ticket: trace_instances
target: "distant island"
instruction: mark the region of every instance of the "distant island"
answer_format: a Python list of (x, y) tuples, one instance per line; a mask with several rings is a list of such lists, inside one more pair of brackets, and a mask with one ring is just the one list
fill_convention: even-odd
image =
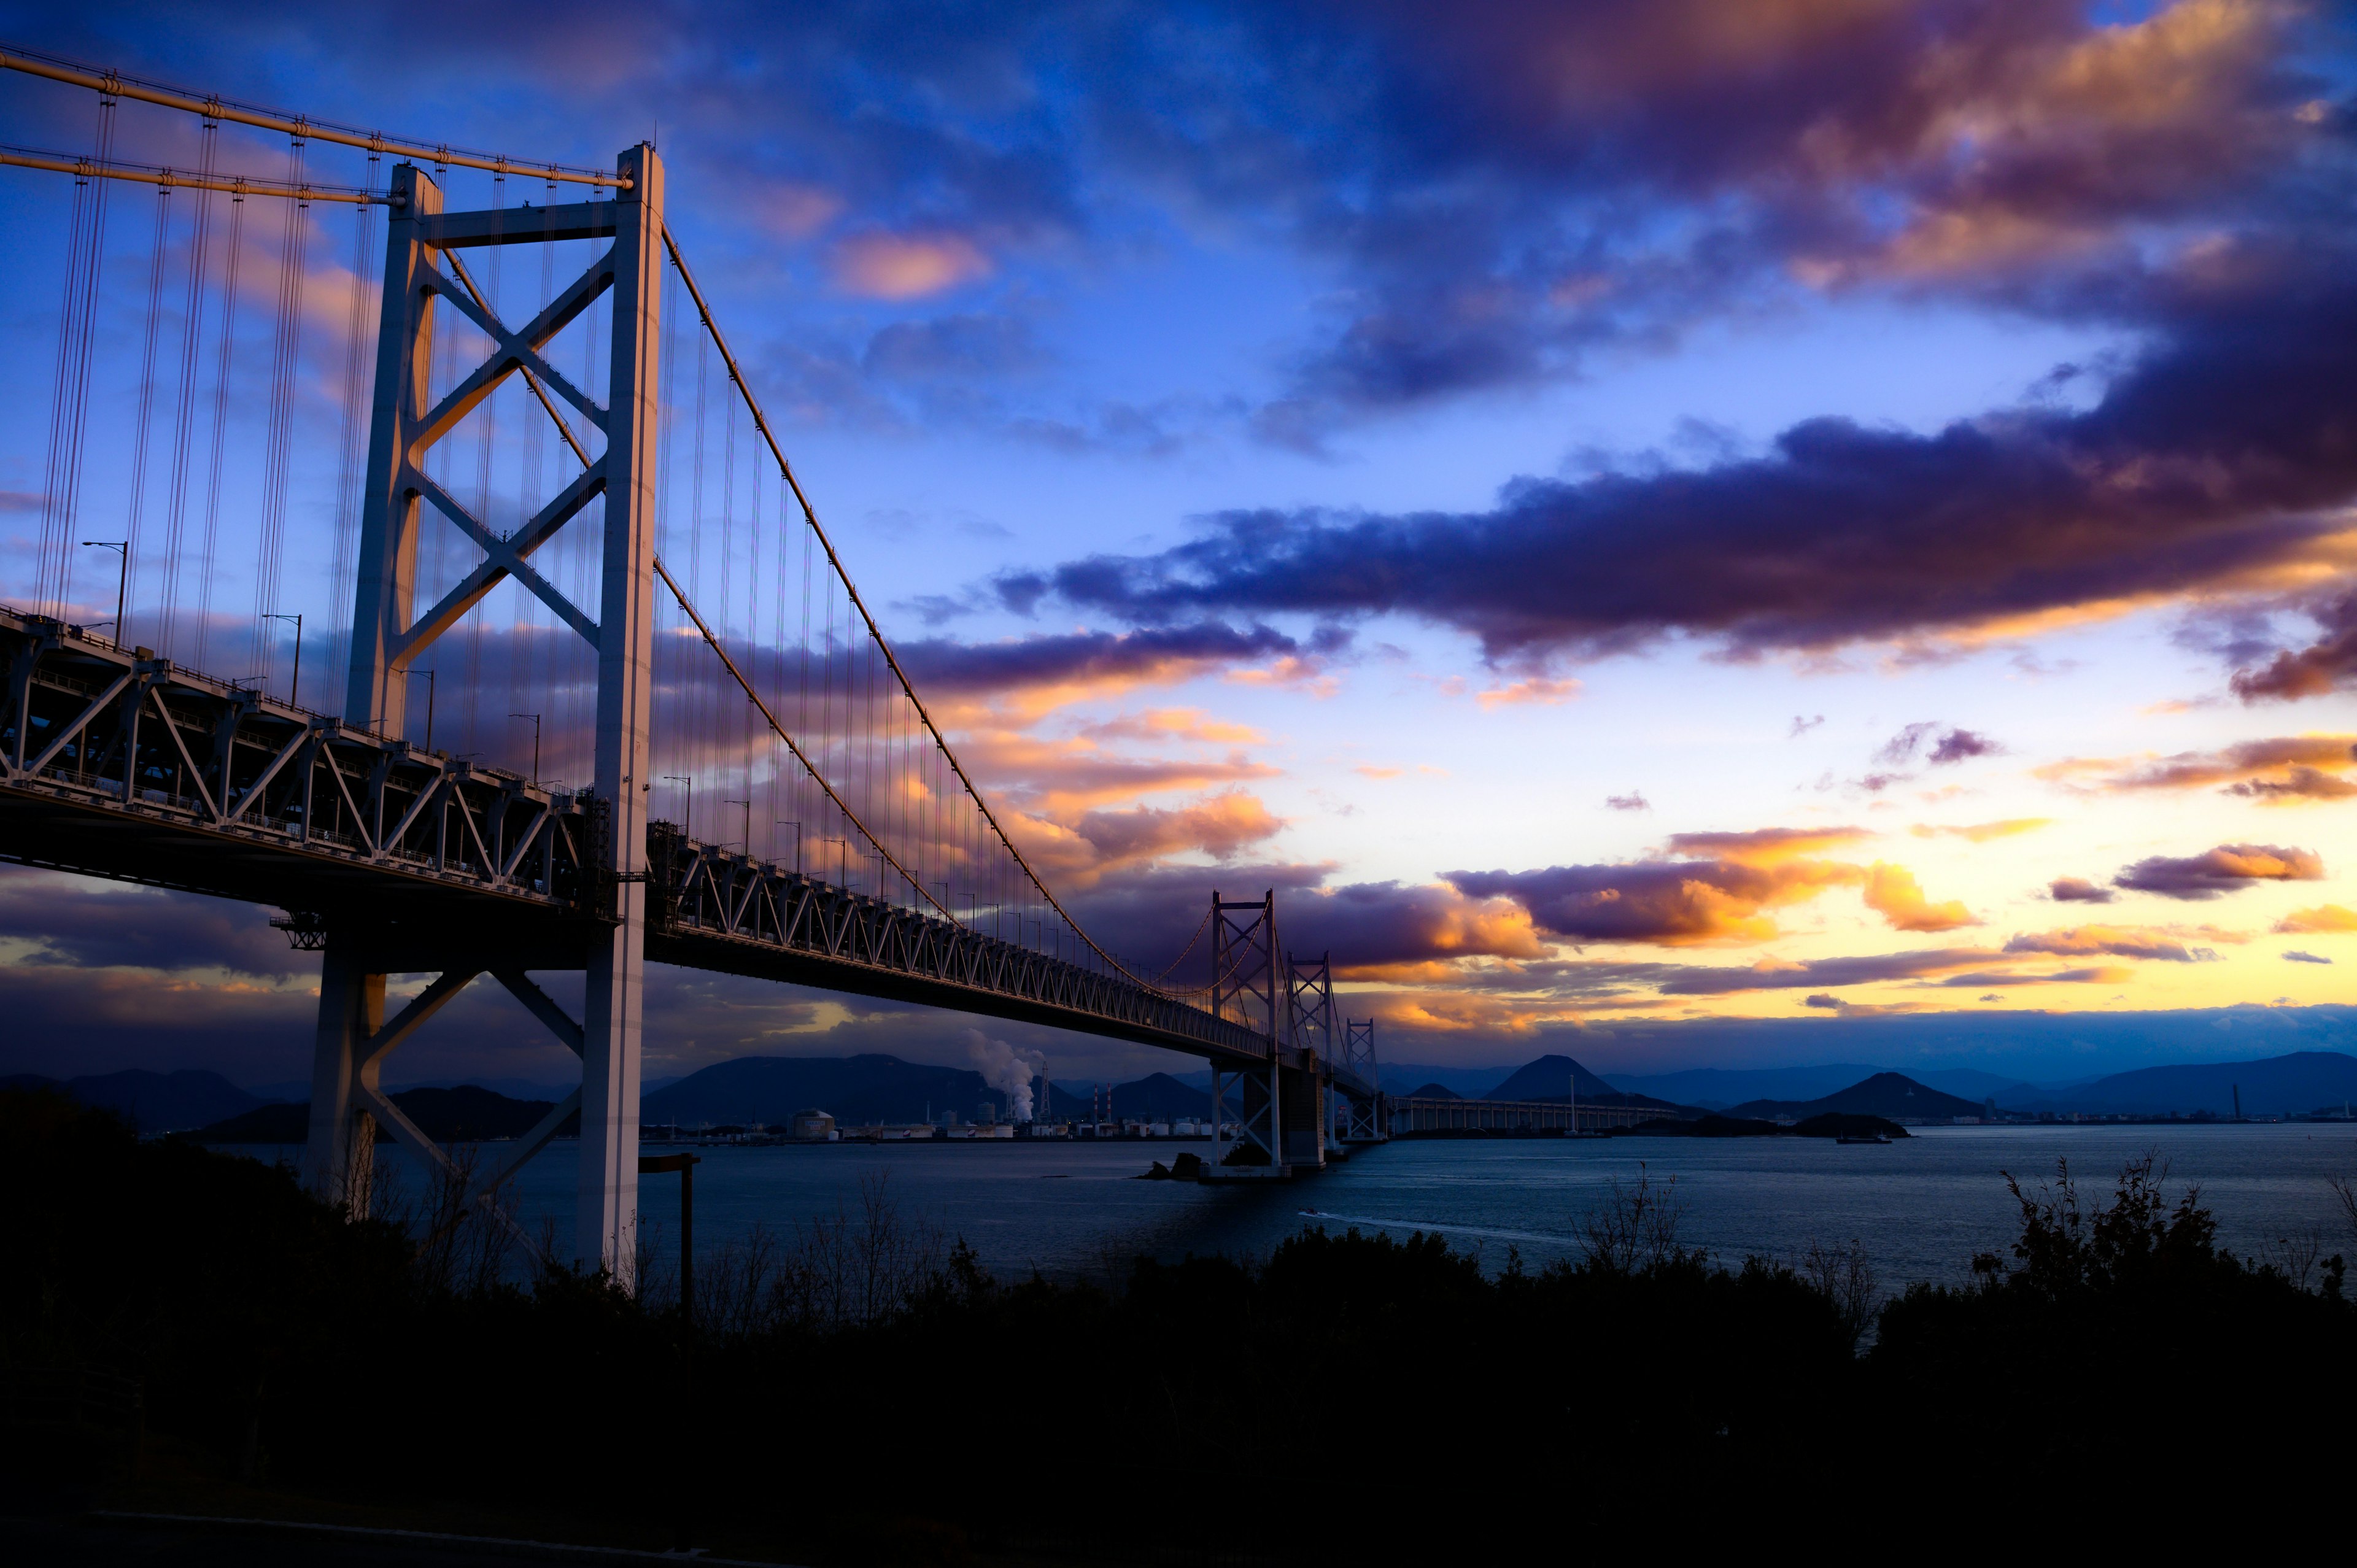
[[(1512, 1070), (1392, 1068), (1382, 1075), (1385, 1092), (1398, 1099), (1559, 1105), (1575, 1093), (1579, 1104), (1661, 1111), (1659, 1119), (1619, 1131), (1725, 1137), (1735, 1125), (1805, 1135), (1838, 1136), (1856, 1117), (1887, 1127), (1997, 1122), (2346, 1119), (2357, 1106), (2357, 1056), (2306, 1050), (2266, 1059), (2156, 1066), (2069, 1085), (1997, 1084), (1997, 1075), (1949, 1071), (1915, 1075), (1856, 1064), (1791, 1069), (1705, 1069), (1649, 1077), (1596, 1073), (1566, 1055), (1548, 1054)], [(688, 1134), (728, 1129), (780, 1128), (800, 1111), (823, 1109), (841, 1129), (1010, 1121), (1009, 1096), (975, 1071), (871, 1053), (831, 1058), (747, 1057), (709, 1065), (643, 1096), (642, 1125)], [(207, 1143), (300, 1144), (307, 1137), (308, 1105), (286, 1093), (267, 1099), (206, 1069), (130, 1070), (59, 1079), (30, 1073), (0, 1078), (0, 1088), (50, 1088), (121, 1116), (145, 1134), (181, 1133)], [(1033, 1095), (1051, 1124), (1109, 1117), (1121, 1124), (1171, 1125), (1209, 1118), (1208, 1090), (1168, 1071), (1097, 1089), (1033, 1079)], [(437, 1142), (511, 1139), (537, 1123), (555, 1100), (468, 1083), (415, 1086), (393, 1092), (392, 1100)], [(1815, 1094), (1722, 1098), (1727, 1087), (1815, 1087)], [(1640, 1085), (1720, 1090), (1682, 1099), (1647, 1092)], [(1926, 1079), (1986, 1089), (1968, 1098)]]

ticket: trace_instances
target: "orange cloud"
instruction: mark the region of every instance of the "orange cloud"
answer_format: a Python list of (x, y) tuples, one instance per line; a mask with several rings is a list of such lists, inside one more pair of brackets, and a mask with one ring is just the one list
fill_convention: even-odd
[(1222, 862), (1277, 834), (1286, 825), (1256, 797), (1242, 791), (1228, 791), (1175, 808), (1135, 807), (1125, 810), (1093, 810), (1073, 818), (1008, 810), (1000, 815), (1028, 858), (1054, 886), (1076, 890), (1092, 888), (1108, 874), (1182, 854), (1201, 854)]
[(1253, 726), (1214, 720), (1199, 708), (1150, 709), (1135, 715), (1125, 715), (1082, 726), (1081, 733), (1096, 739), (1128, 739), (1153, 742), (1175, 740), (1225, 745), (1251, 745), (1265, 743), (1266, 736)]
[(1280, 776), (1281, 770), (1235, 751), (1220, 757), (1128, 757), (1106, 749), (1082, 736), (1050, 741), (1011, 731), (994, 730), (954, 736), (960, 754), (994, 796), (1009, 797), (1036, 811), (1060, 815), (1104, 805), (1132, 802), (1149, 795), (1196, 790)]
[(2279, 933), (2325, 934), (2357, 932), (2357, 912), (2340, 906), (2328, 904), (2312, 908), (2293, 911), (2276, 923), (2273, 929)]
[(1747, 865), (1767, 866), (1876, 836), (1871, 831), (1850, 826), (1818, 829), (1770, 828), (1742, 832), (1700, 832), (1674, 834), (1668, 842), (1669, 852), (1677, 855), (1718, 858)]
[(1863, 891), (1866, 905), (1881, 914), (1894, 929), (1937, 933), (1978, 922), (1964, 905), (1955, 900), (1935, 905), (1929, 903), (1912, 874), (1903, 867), (1878, 861), (1868, 871)]
[(1288, 654), (1265, 666), (1231, 669), (1223, 678), (1236, 684), (1272, 687), (1291, 687), (1317, 700), (1324, 701), (1340, 693), (1340, 682), (1327, 671), (1322, 660)]
[(2063, 957), (2105, 955), (2175, 962), (2193, 962), (2214, 959), (2217, 955), (2207, 948), (2188, 946), (2187, 937), (2204, 937), (2210, 940), (2239, 944), (2249, 940), (2247, 934), (2207, 926), (2197, 928), (2092, 925), (2042, 932), (2018, 934), (2008, 940), (2004, 950), (2009, 953), (2034, 953)]
[(967, 238), (954, 233), (896, 234), (877, 231), (846, 238), (834, 248), (832, 264), (838, 285), (848, 292), (874, 298), (905, 300), (935, 294), (986, 275), (993, 268), (987, 256)]
[(2036, 777), (2070, 786), (2075, 779), (2093, 775), (2086, 788), (2105, 791), (2169, 790), (2222, 787), (2222, 792), (2275, 805), (2357, 797), (2357, 784), (2341, 776), (2357, 765), (2357, 736), (2311, 734), (2298, 736), (2255, 739), (2210, 752), (2194, 751), (2138, 758), (2067, 758), (2034, 770)]
[(1401, 777), (1405, 769), (1394, 767), (1385, 767), (1370, 764), (1361, 764), (1354, 768), (1353, 771), (1371, 779), (1386, 780)]
[(1916, 824), (1909, 830), (1915, 836), (1922, 838), (1954, 837), (1978, 843), (2033, 832), (2051, 824), (2055, 819), (2035, 817), (2004, 820), (1979, 824), (1952, 825)]
[(751, 192), (749, 198), (750, 216), (768, 228), (790, 239), (804, 239), (829, 224), (843, 209), (845, 203), (840, 197), (815, 187), (780, 181)]
[(1509, 705), (1532, 704), (1555, 705), (1577, 696), (1582, 689), (1581, 682), (1569, 679), (1550, 679), (1534, 677), (1478, 693), (1475, 700), (1483, 710), (1488, 711)]

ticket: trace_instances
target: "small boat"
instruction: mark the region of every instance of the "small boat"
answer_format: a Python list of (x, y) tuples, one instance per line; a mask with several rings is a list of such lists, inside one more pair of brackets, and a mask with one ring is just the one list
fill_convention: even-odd
[(1887, 1136), (1878, 1133), (1855, 1134), (1844, 1133), (1837, 1136), (1835, 1142), (1840, 1144), (1889, 1144), (1891, 1140)]

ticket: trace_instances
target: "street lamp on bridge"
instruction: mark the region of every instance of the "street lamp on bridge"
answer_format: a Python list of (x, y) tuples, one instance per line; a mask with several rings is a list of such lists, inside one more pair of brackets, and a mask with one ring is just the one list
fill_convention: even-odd
[(118, 646), (128, 646), (125, 629), (124, 626), (124, 604), (127, 587), (128, 542), (83, 541), (82, 547), (96, 547), (115, 550), (122, 558), (119, 572), (117, 613), (112, 623), (114, 632), (114, 639)]
[(509, 716), (512, 719), (530, 719), (534, 725), (534, 741), (533, 779), (535, 785), (539, 784), (542, 726), (542, 714), (538, 713), (511, 713)]
[(750, 800), (724, 800), (723, 804), (738, 804), (745, 808), (744, 832), (744, 851), (748, 859), (751, 855), (749, 828)]
[(412, 677), (422, 674), (428, 680), (428, 699), (425, 744), (425, 750), (430, 754), (433, 750), (432, 743), (437, 671), (430, 668), (423, 671), (410, 669), (404, 672)]
[(682, 836), (692, 840), (693, 776), (676, 775), (661, 776), (664, 781), (681, 782), (686, 794), (686, 809), (683, 815)]
[(777, 820), (773, 825), (790, 826), (794, 829), (796, 875), (801, 875), (802, 868), (802, 824), (797, 821)]
[(273, 612), (264, 614), (263, 618), (292, 622), (296, 628), (296, 642), (288, 703), (292, 706), (299, 705), (299, 681), (303, 616), (300, 612), (290, 615)]

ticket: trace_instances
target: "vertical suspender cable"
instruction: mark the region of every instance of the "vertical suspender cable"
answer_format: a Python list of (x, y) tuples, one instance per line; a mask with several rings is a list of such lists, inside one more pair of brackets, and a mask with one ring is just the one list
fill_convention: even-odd
[[(512, 582), (504, 582), (468, 613), (466, 636), (468, 668), (466, 679), (468, 747), (479, 756), (507, 749), (490, 745), (492, 736), (504, 741), (507, 729), (513, 727), (502, 719), (497, 722), (489, 737), (484, 734), (481, 706), (486, 627), (494, 613), (493, 605), (514, 591)], [(477, 412), (477, 473), (472, 503), (475, 516), (485, 528), (496, 530), (490, 510), (499, 392), (497, 388), (479, 403)], [(496, 242), (503, 213), (504, 177), (495, 175), (493, 182), (493, 243), (490, 246), (488, 310), (497, 319), (500, 309), (500, 276), (504, 246)], [(487, 356), (492, 346), (485, 337), (482, 350)]]
[[(573, 603), (589, 607), (589, 585), (605, 583), (606, 498), (599, 494), (565, 532), (583, 535), (573, 546)], [(597, 715), (597, 693), (594, 688), (597, 652), (576, 637), (565, 637), (569, 684), (577, 688), (577, 712)], [(598, 310), (587, 309), (582, 315), (582, 392), (592, 401), (598, 399)], [(663, 737), (660, 721), (652, 725), (655, 741)], [(582, 779), (589, 779), (589, 764), (582, 764)], [(599, 192), (591, 190), (588, 200), (598, 200)]]
[[(529, 683), (535, 711), (545, 711), (556, 736), (566, 736), (568, 716), (557, 693), (554, 662), (558, 636), (567, 635), (533, 594), (519, 596), (532, 628), (533, 656)], [(545, 497), (546, 421), (527, 415), (522, 470), (519, 480), (519, 517), (524, 521), (535, 516)], [(551, 209), (544, 204), (543, 242), (540, 247), (540, 283), (535, 317), (546, 309), (553, 296), (554, 249)], [(569, 530), (559, 532), (546, 569), (553, 581), (563, 583), (562, 564), (570, 547), (576, 542)], [(564, 756), (561, 738), (555, 757)]]
[[(667, 270), (664, 276), (663, 336), (658, 414), (659, 477), (656, 501), (656, 535), (667, 558), (677, 559), (678, 552), (673, 521), (678, 416), (677, 373), (678, 345), (676, 268)], [(664, 622), (676, 619), (676, 611), (656, 599), (658, 649), (655, 658), (656, 717), (651, 725), (658, 759), (657, 777), (692, 775), (692, 768), (683, 764), (678, 754), (685, 713), (681, 700), (683, 651), (682, 639), (664, 635)]]
[(210, 630), (210, 607), (218, 551), (221, 491), (229, 416), (229, 392), (233, 361), (235, 317), (241, 258), (244, 196), (232, 191), (231, 219), (222, 278), (205, 519), (197, 585), (198, 600), (192, 663), (203, 667)]
[[(142, 560), (142, 535), (156, 371), (156, 360), (160, 330), (162, 285), (168, 246), (171, 188), (159, 185), (156, 195), (153, 249), (148, 284), (125, 529), (126, 580), (135, 580)], [(114, 635), (124, 647), (133, 646), (136, 640), (128, 626), (116, 627)]]
[[(307, 252), (309, 204), (300, 200), (287, 203), (282, 240), (266, 444), (260, 549), (257, 555), (252, 670), (274, 679), (278, 622), (265, 618), (278, 613), (282, 584), (288, 474), (291, 459), (293, 403), (299, 366), (301, 317)], [(290, 140), (288, 184), (301, 188), (305, 144), (298, 138)]]
[[(702, 553), (705, 452), (707, 426), (707, 350), (705, 341), (699, 337), (694, 408), (692, 479), (688, 513), (689, 580), (698, 601), (704, 598)], [(706, 743), (704, 665), (699, 661), (690, 668), (683, 696), (686, 701), (687, 778), (703, 780), (708, 772), (702, 756)], [(693, 782), (688, 787), (692, 817), (698, 790)]]
[[(94, 310), (102, 262), (109, 178), (77, 177), (71, 217), (44, 496), (44, 513), (37, 596), (47, 614), (62, 615), (70, 599), (75, 529), (87, 417)], [(102, 168), (110, 163), (116, 99), (102, 92), (98, 102), (97, 162)]]
[[(450, 586), (445, 568), (446, 553), (454, 529), (429, 506), (419, 508), (418, 537), (415, 542), (419, 565), (416, 573), (418, 602), (431, 604)], [(454, 382), (456, 323), (436, 299), (428, 297), (418, 307), (431, 313), (434, 340), (431, 360), (431, 383), (423, 401), (429, 408)], [(447, 491), (450, 483), (451, 439), (447, 434), (426, 453), (427, 467), (435, 478)], [(438, 671), (443, 658), (445, 639), (438, 639), (425, 650), (429, 668)], [(435, 183), (447, 192), (448, 186), (448, 166), (438, 163), (434, 167)]]
[[(336, 628), (322, 708), (340, 714), (343, 694), (341, 682), (350, 657), (353, 575), (360, 518), (365, 427), (361, 413), (367, 395), (366, 370), (371, 360), (368, 312), (375, 228), (367, 203), (355, 206), (355, 227), (341, 393), (341, 419), (333, 564), (328, 587), (332, 627)], [(379, 159), (373, 152), (368, 157), (365, 189), (375, 190)]]
[[(167, 544), (163, 597), (159, 614), (159, 646), (167, 653), (174, 651), (179, 628), (178, 613), (185, 556), (185, 521), (191, 483), (194, 435), (194, 403), (202, 331), (203, 294), (209, 274), (213, 196), (208, 189), (192, 193), (188, 285), (184, 299), (172, 468), (167, 483)], [(210, 182), (217, 155), (220, 123), (207, 118), (200, 131), (199, 178)]]
[[(723, 426), (721, 544), (720, 556), (720, 628), (724, 642), (728, 634), (734, 597), (730, 584), (734, 563), (734, 485), (735, 401), (728, 398), (722, 404)], [(721, 733), (715, 744), (723, 744), (726, 732), (733, 727), (741, 738), (745, 735), (741, 718), (749, 704), (743, 702), (729, 703), (716, 682), (716, 727)], [(750, 800), (749, 768), (742, 744), (727, 752), (732, 768), (741, 763), (748, 768), (743, 798)], [(740, 717), (734, 727), (726, 724), (726, 715), (733, 712)], [(749, 829), (747, 851), (750, 852)]]

